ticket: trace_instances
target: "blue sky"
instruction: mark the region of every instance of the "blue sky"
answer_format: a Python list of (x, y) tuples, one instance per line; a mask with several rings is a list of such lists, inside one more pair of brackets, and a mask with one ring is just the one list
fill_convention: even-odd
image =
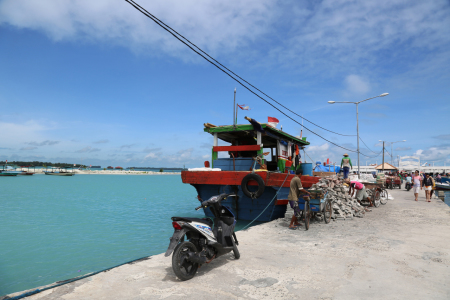
[[(248, 112), (240, 111), (239, 123), (247, 123), (242, 117), (246, 115), (265, 123), (268, 116), (279, 118), (284, 131), (298, 136), (301, 127), (246, 90), (237, 83), (198, 56), (124, 1), (38, 1), (2, 0), (0, 8), (0, 160), (34, 160), (120, 166), (199, 166), (210, 157), (212, 137), (203, 132), (203, 122), (222, 125), (232, 123), (233, 90), (237, 87), (237, 102), (252, 107)], [(373, 157), (381, 151), (379, 140), (392, 141), (408, 140), (393, 145), (394, 155), (420, 155), (422, 161), (441, 165), (450, 163), (450, 132), (446, 123), (450, 110), (450, 7), (449, 1), (282, 1), (262, 0), (240, 1), (141, 1), (137, 2), (245, 79), (287, 107), (323, 127), (343, 134), (356, 135), (356, 113), (354, 104), (328, 104), (327, 101), (358, 101), (387, 92), (389, 96), (368, 101), (359, 105), (360, 137), (374, 153), (361, 144), (361, 153)], [(338, 148), (306, 130), (302, 133), (311, 143), (306, 152), (313, 159), (338, 161), (346, 151), (355, 163), (357, 154)], [(305, 122), (313, 132), (348, 149), (356, 149), (356, 138), (336, 135)], [(381, 162), (381, 156), (370, 158), (361, 156), (361, 164)]]

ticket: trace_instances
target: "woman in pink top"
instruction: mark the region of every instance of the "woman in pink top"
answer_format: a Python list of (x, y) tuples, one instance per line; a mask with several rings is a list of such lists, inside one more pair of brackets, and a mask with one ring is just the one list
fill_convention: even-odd
[(413, 189), (415, 197), (415, 201), (418, 201), (418, 198), (419, 190), (423, 189), (422, 188), (422, 178), (419, 174), (419, 172), (420, 171), (416, 170), (414, 175), (412, 177), (413, 185)]
[(349, 194), (350, 195), (353, 197), (355, 190), (357, 191), (356, 194), (356, 198), (359, 203), (362, 200), (368, 200), (370, 204), (369, 208), (370, 207), (374, 206), (373, 205), (372, 201), (368, 195), (366, 191), (365, 187), (361, 182), (355, 181), (350, 181), (350, 185)]

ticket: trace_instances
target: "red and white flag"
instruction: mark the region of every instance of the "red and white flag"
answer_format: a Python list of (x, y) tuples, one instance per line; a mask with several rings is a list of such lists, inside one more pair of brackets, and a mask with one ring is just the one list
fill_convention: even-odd
[(245, 106), (245, 104), (239, 105), (238, 103), (237, 106), (243, 110), (250, 110), (249, 106)]
[(272, 117), (268, 117), (268, 125), (272, 127), (276, 128), (276, 126), (279, 122), (280, 121), (276, 118)]

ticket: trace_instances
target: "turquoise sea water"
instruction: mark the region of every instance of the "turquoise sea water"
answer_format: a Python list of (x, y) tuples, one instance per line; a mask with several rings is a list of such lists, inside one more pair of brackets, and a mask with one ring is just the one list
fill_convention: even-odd
[(450, 205), (450, 191), (445, 191), (444, 194), (445, 195), (444, 197), (444, 201), (449, 207)]
[[(199, 204), (196, 191), (191, 185), (183, 184), (179, 175), (149, 176), (105, 175), (76, 175), (72, 177), (34, 175), (32, 176), (0, 177), (0, 296), (6, 294), (36, 287), (71, 278), (117, 265), (135, 259), (165, 252), (173, 231), (170, 216), (203, 217), (203, 212), (193, 210)], [(249, 222), (238, 222), (237, 229), (244, 226)]]

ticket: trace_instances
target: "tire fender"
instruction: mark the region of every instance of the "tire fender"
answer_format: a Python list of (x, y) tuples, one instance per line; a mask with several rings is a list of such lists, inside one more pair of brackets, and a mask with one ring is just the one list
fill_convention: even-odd
[[(243, 179), (241, 183), (241, 188), (245, 196), (250, 197), (248, 198), (254, 199), (258, 198), (263, 194), (265, 187), (264, 181), (263, 181), (262, 177), (254, 173), (251, 173), (246, 175)], [(258, 190), (255, 192), (250, 192), (248, 188), (248, 182), (250, 181), (252, 180), (256, 181), (258, 186)]]

